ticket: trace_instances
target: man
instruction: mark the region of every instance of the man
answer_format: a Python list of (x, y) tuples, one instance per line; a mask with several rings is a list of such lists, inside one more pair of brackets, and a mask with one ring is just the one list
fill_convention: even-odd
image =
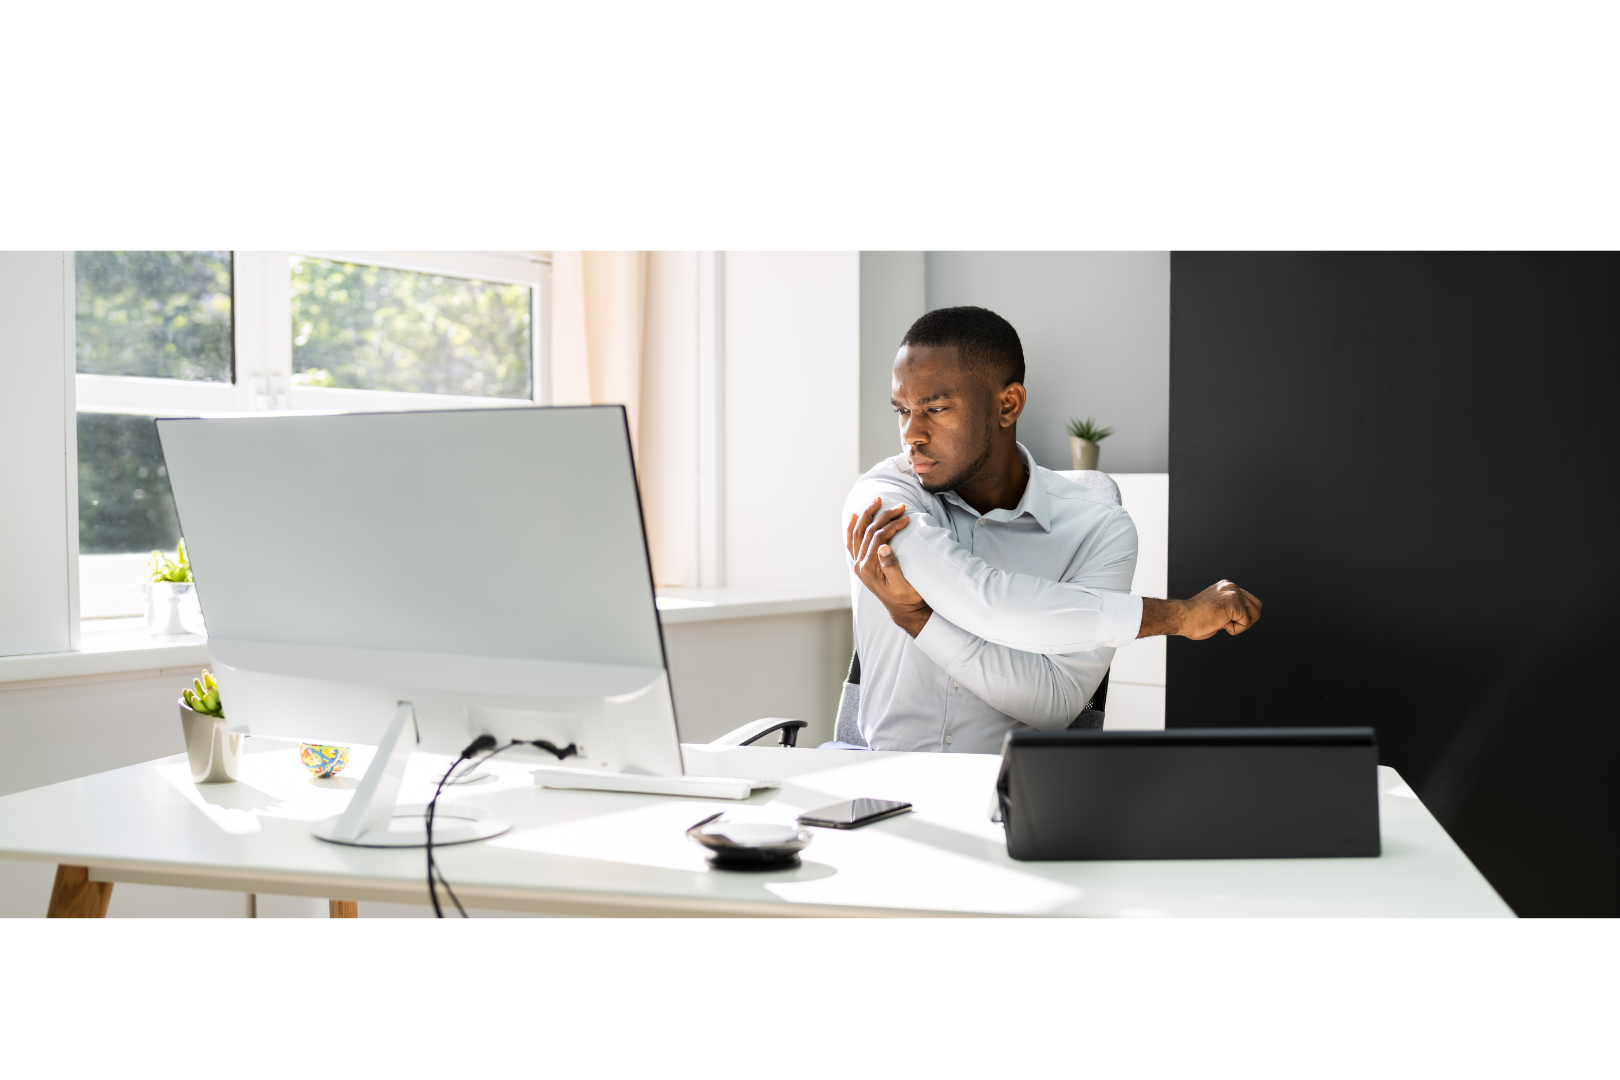
[(929, 312), (908, 330), (893, 366), (893, 400), (904, 452), (877, 465), (858, 481), (846, 505), (846, 545), (858, 586), (853, 591), (856, 643), (861, 666), (860, 730), (872, 749), (998, 753), (1009, 729), (1065, 729), (1085, 708), (1110, 665), (1115, 650), (1140, 637), (1174, 633), (1200, 640), (1222, 630), (1240, 634), (1260, 618), (1260, 601), (1226, 580), (1183, 602), (1130, 595), (1137, 553), (1136, 529), (1123, 508), (1037, 465), (1016, 438), (1016, 423), (1026, 403), (1022, 346), (1011, 324), (982, 307), (956, 307)]

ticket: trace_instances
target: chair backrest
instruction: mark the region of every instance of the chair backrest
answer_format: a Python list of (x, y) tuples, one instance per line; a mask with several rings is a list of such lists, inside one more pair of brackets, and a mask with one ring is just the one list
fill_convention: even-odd
[(1056, 474), (1092, 490), (1118, 505), (1122, 505), (1121, 495), (1117, 483), (1105, 472), (1094, 470), (1053, 470)]

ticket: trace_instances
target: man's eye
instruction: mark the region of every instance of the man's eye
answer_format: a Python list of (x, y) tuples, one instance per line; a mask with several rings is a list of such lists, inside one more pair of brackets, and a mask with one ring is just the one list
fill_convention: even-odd
[(931, 413), (936, 413), (940, 412), (945, 411), (945, 407), (934, 407), (927, 410)]

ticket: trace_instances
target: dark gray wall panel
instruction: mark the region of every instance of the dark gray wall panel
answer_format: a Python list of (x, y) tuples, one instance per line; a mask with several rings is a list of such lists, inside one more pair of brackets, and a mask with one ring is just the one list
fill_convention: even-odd
[(1617, 347), (1620, 257), (1610, 254), (1199, 254), (1175, 254), (1172, 264), (1170, 588), (1182, 597), (1225, 575), (1253, 590), (1267, 604), (1261, 625), (1242, 638), (1170, 642), (1167, 714), (1169, 727), (1374, 724), (1386, 763), (1397, 767), (1504, 897), (1521, 914), (1620, 915), (1620, 666), (1613, 661), (1620, 539), (1616, 533)]

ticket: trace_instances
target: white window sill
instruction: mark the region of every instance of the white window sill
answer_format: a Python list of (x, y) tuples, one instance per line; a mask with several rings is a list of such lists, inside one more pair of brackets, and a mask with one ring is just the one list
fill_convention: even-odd
[(657, 592), (660, 621), (665, 625), (695, 622), (846, 610), (851, 606), (848, 592), (834, 593), (734, 588), (660, 588)]
[[(81, 623), (81, 646), (79, 651), (0, 657), (0, 685), (101, 676), (187, 667), (200, 669), (212, 663), (205, 634), (154, 636), (146, 633), (142, 617), (115, 619), (92, 619)], [(658, 590), (659, 617), (664, 625), (844, 610), (849, 608), (849, 595), (797, 591), (726, 588), (682, 588)]]
[(143, 617), (116, 619), (91, 619), (82, 623), (79, 651), (0, 657), (0, 684), (8, 684), (195, 666), (200, 669), (211, 662), (204, 634), (154, 636), (145, 632)]

